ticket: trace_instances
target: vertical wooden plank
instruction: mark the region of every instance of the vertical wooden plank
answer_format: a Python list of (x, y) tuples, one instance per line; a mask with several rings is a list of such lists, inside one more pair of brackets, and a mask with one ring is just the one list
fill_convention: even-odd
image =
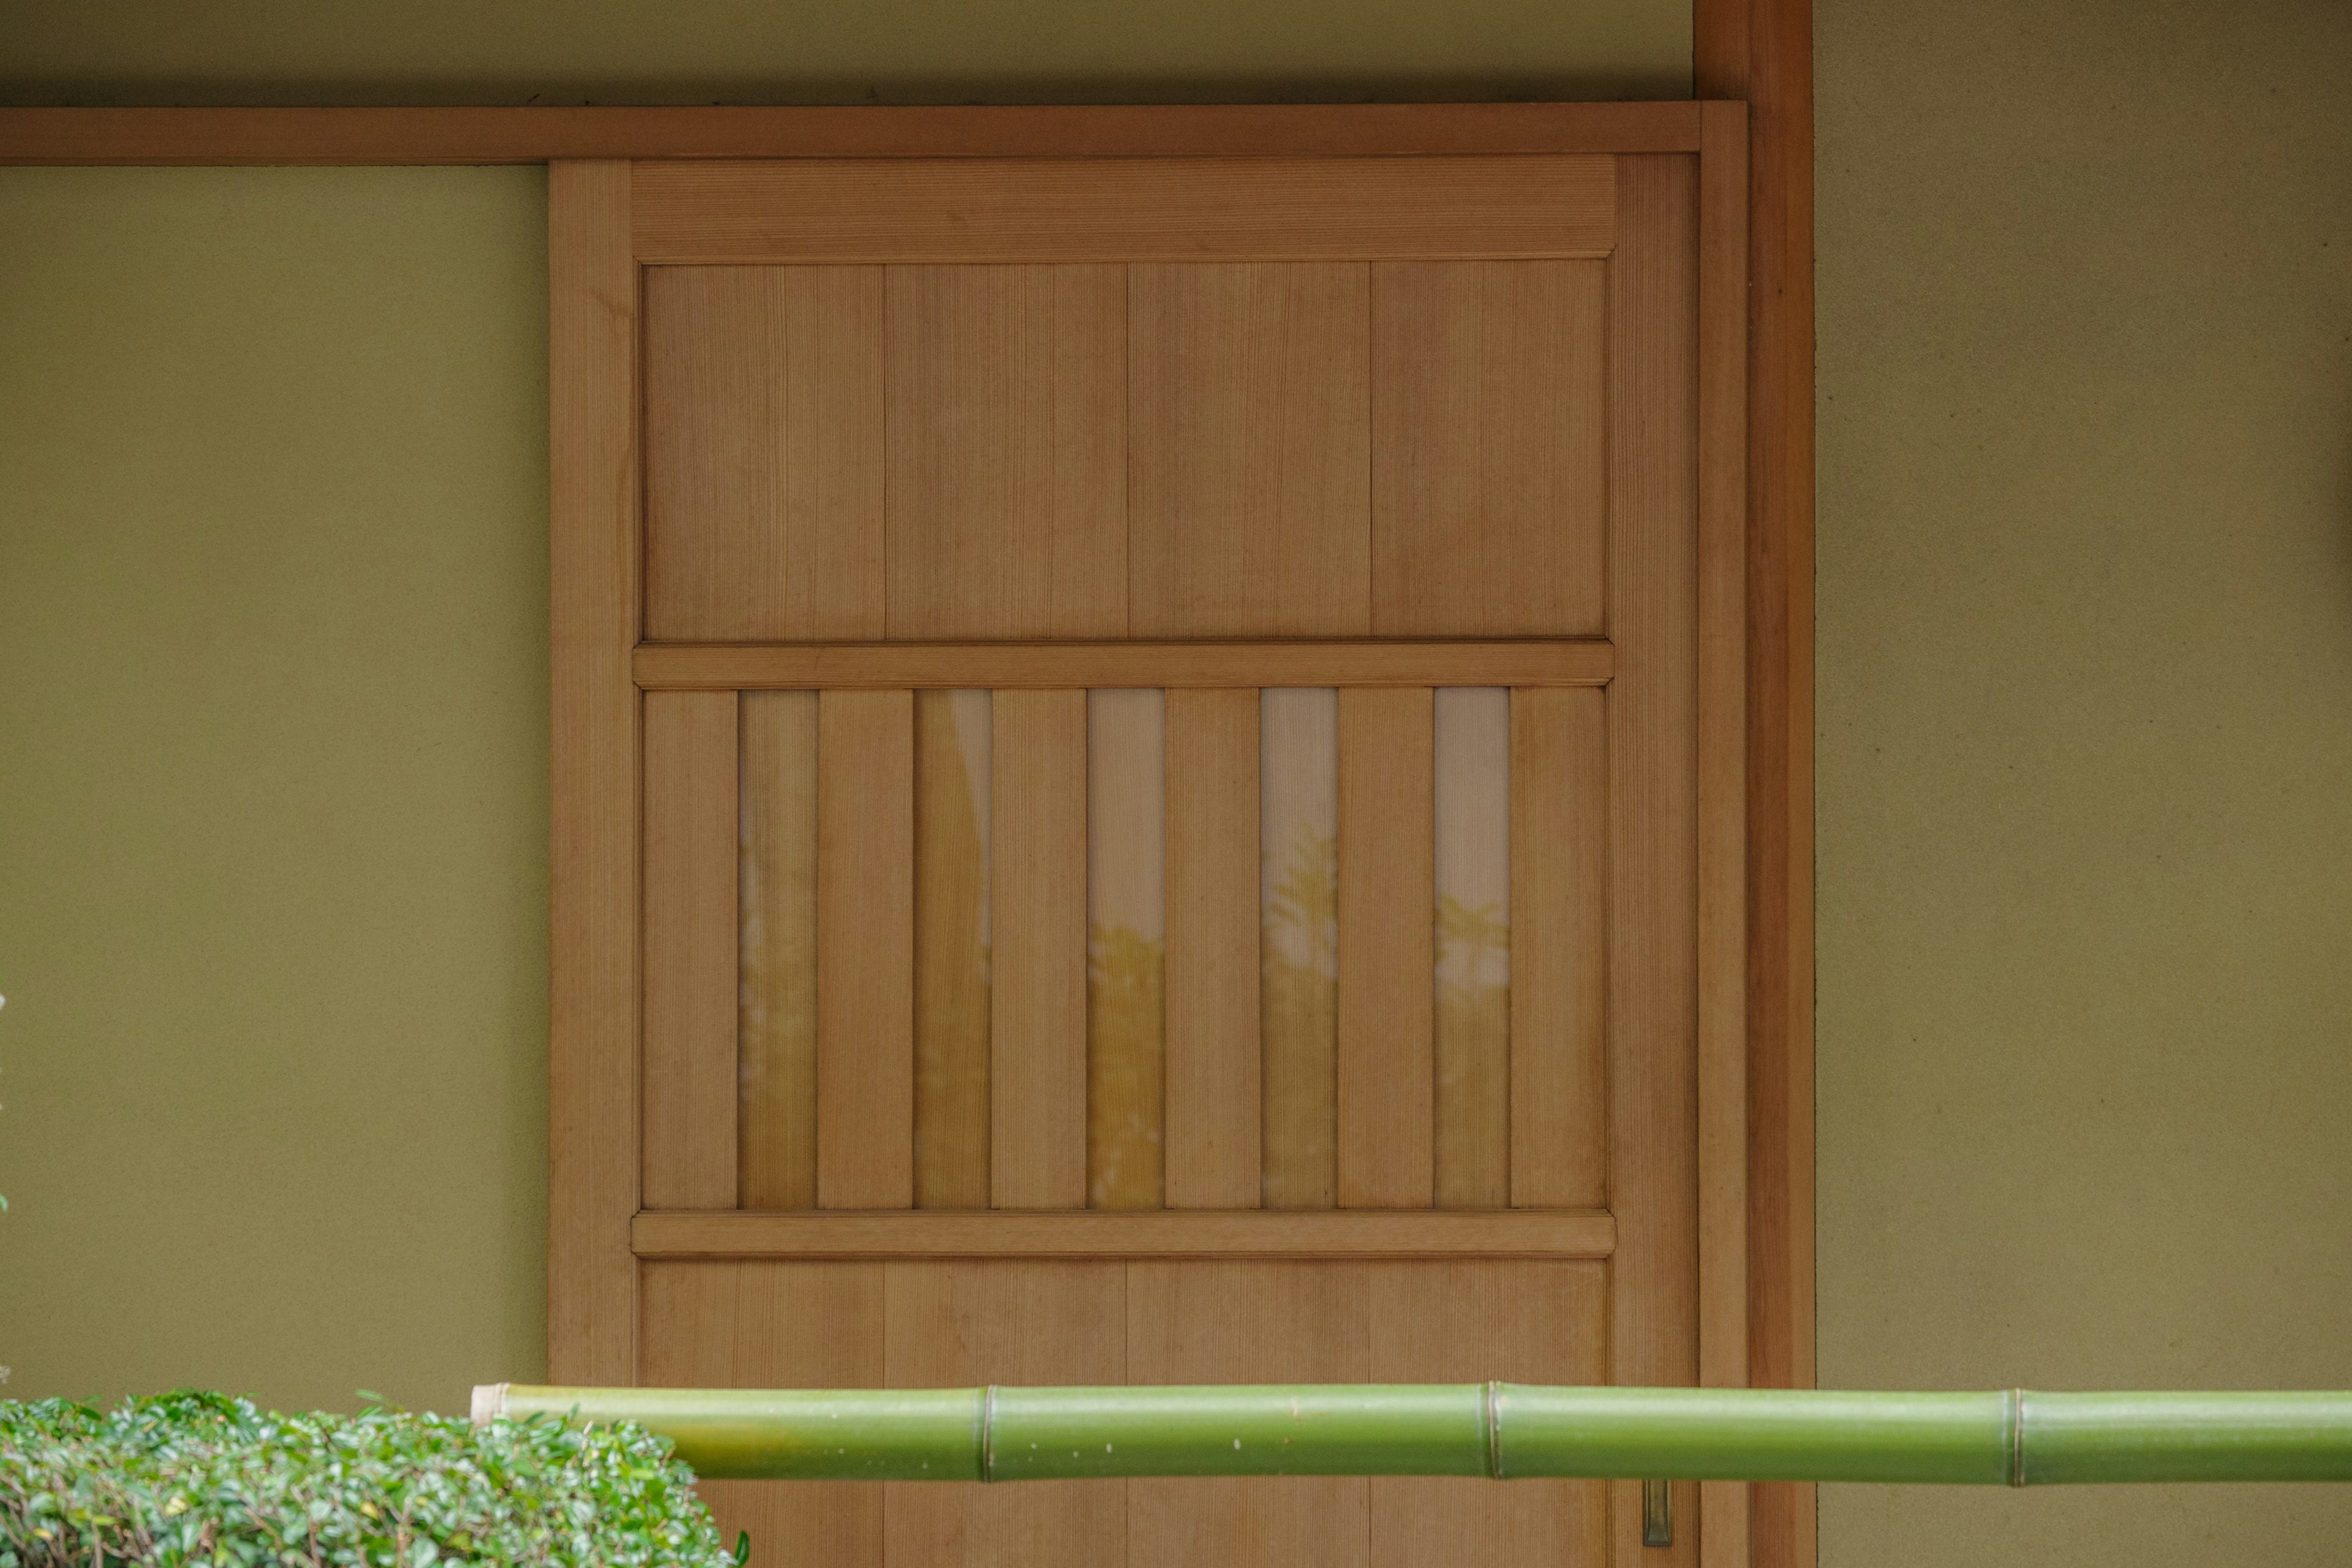
[(1366, 264), (1136, 265), (1130, 268), (1130, 627), (1136, 637), (1248, 636), (1361, 636), (1370, 633), (1370, 300)]
[(634, 1372), (635, 1269), (628, 1226), (638, 1205), (639, 698), (628, 668), (639, 625), (636, 411), (637, 272), (631, 254), (630, 174), (626, 162), (556, 162), (549, 173), (551, 744), (549, 1092), (548, 1364), (550, 1375), (595, 1384), (628, 1382)]
[(888, 558), (890, 636), (918, 639), (1118, 637), (1125, 635), (1127, 276), (1119, 266), (904, 266), (888, 268)]
[(989, 1199), (989, 949), (992, 698), (987, 690), (965, 689), (915, 692), (915, 981), (914, 1201), (917, 1207), (986, 1208)]
[(1261, 1094), (1259, 695), (1251, 689), (1193, 689), (1167, 693), (1168, 890), (1167, 1203), (1170, 1207), (1246, 1208), (1258, 1206), (1261, 1194), (1262, 1099)]
[[(655, 1387), (878, 1387), (884, 1379), (884, 1267), (876, 1263), (656, 1262), (645, 1266), (643, 1383)], [(878, 1568), (884, 1560), (884, 1500), (874, 1486), (846, 1482), (708, 1481), (697, 1485), (730, 1545), (740, 1530), (751, 1532), (756, 1568)]]
[[(1621, 237), (1611, 266), (1611, 628), (1619, 665), (1608, 695), (1611, 828), (1609, 1122), (1611, 1205), (1621, 1226), (1612, 1266), (1612, 1382), (1632, 1384), (1688, 1384), (1696, 1382), (1696, 230), (1695, 160), (1686, 155), (1640, 155), (1619, 160)], [(1612, 1486), (1612, 1559), (1627, 1568), (1696, 1562), (1696, 1531), (1678, 1529), (1671, 1552), (1640, 1546), (1638, 1482)], [(1675, 1484), (1676, 1517), (1696, 1518), (1696, 1486)]]
[(1608, 762), (1605, 697), (1596, 689), (1519, 689), (1511, 697), (1511, 913), (1514, 945), (1511, 998), (1511, 1205), (1527, 1207), (1599, 1207), (1606, 1200), (1607, 1152), (1605, 1032), (1608, 960)]
[(992, 921), (991, 1204), (1002, 1208), (1078, 1208), (1087, 1201), (1087, 821), (1086, 693), (1076, 690), (1003, 690), (995, 696), (993, 738)]
[(739, 922), (740, 960), (739, 1043), (739, 1203), (746, 1209), (807, 1209), (816, 1205), (816, 1036), (817, 694), (811, 691), (759, 691), (740, 695)]
[(1373, 268), (1373, 627), (1378, 636), (1591, 636), (1601, 627), (1605, 532), (1605, 263), (1596, 260), (1383, 263)]
[(1270, 689), (1260, 693), (1262, 1144), (1262, 1202), (1272, 1208), (1329, 1208), (1337, 1204), (1338, 871), (1338, 692), (1329, 689)]
[[(1367, 1268), (1340, 1263), (1138, 1263), (1128, 1266), (1128, 1380), (1136, 1384), (1358, 1383), (1369, 1380)], [(1364, 1478), (1257, 1478), (1227, 1479), (1140, 1479), (1130, 1482), (1127, 1568), (1194, 1568), (1200, 1564), (1300, 1564), (1317, 1568), (1359, 1568), (1371, 1560), (1369, 1485)]]
[[(1585, 1386), (1605, 1381), (1608, 1331), (1605, 1266), (1592, 1264), (1465, 1261), (1378, 1265), (1370, 1268), (1369, 1376), (1376, 1383), (1513, 1382)], [(1517, 1479), (1506, 1486), (1473, 1478), (1373, 1478), (1370, 1486), (1372, 1561), (1379, 1568), (1415, 1568), (1433, 1563), (1475, 1563), (1507, 1568), (1598, 1564), (1606, 1554), (1606, 1485), (1596, 1481)]]
[(646, 630), (656, 640), (863, 639), (881, 635), (883, 605), (881, 268), (652, 268), (646, 281)]
[(913, 708), (910, 691), (827, 691), (819, 697), (818, 1002), (818, 1205), (826, 1208), (904, 1208), (913, 1196)]
[(1503, 688), (1439, 689), (1433, 696), (1435, 956), (1433, 1029), (1433, 1169), (1437, 1207), (1496, 1208), (1508, 1206), (1512, 1131), (1510, 1001), (1512, 984), (1510, 694)]
[(1164, 1193), (1162, 1151), (1166, 1021), (1166, 707), (1165, 694), (1150, 689), (1087, 692), (1087, 1202), (1097, 1208), (1159, 1208)]
[[(1745, 1386), (1748, 1382), (1748, 1130), (1746, 943), (1746, 525), (1747, 107), (1719, 103), (1704, 106), (1699, 174), (1698, 379), (1697, 910), (1698, 1016), (1699, 1376), (1709, 1386)], [(1749, 1558), (1749, 1502), (1744, 1483), (1711, 1482), (1702, 1486), (1701, 1557), (1706, 1568), (1744, 1568)]]
[[(907, 1262), (886, 1266), (886, 1375), (888, 1387), (948, 1387), (1000, 1384), (1118, 1384), (1125, 1382), (1126, 1268), (1121, 1263), (993, 1262)], [(889, 1562), (909, 1565), (1000, 1564), (1013, 1568), (1079, 1568), (1124, 1560), (1128, 1488), (1116, 1480), (1048, 1482), (992, 1487), (974, 1482), (888, 1482), (884, 1491)]]
[(1342, 1207), (1430, 1207), (1433, 1201), (1433, 693), (1429, 688), (1358, 688), (1340, 691), (1339, 711), (1338, 1203)]

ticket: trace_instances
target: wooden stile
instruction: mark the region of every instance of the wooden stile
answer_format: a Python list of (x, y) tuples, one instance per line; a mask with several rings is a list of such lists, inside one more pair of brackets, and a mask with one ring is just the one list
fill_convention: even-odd
[(913, 1202), (914, 1044), (913, 1039), (913, 720), (911, 692), (824, 692), (819, 695), (818, 1205), (824, 1208), (904, 1208)]
[(811, 692), (748, 692), (740, 700), (739, 910), (739, 1203), (745, 1209), (810, 1209), (816, 1205), (817, 955), (817, 694)]

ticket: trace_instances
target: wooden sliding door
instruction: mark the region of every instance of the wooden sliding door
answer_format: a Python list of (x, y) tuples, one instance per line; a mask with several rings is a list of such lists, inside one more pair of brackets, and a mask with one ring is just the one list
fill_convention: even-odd
[[(1622, 153), (1597, 144), (1493, 154), (1451, 142), (1429, 110), (1433, 153), (559, 163), (553, 170), (557, 791), (551, 1376), (704, 1386), (1298, 1382), (1733, 1383), (1744, 1363), (1740, 942), (1741, 175), (1737, 106), (1687, 106), (1688, 146)], [(1738, 1489), (1674, 1488), (1672, 1545), (1645, 1547), (1640, 1483), (1271, 1479), (1036, 1484), (714, 1484), (713, 1505), (773, 1565), (1674, 1563), (1745, 1560)]]

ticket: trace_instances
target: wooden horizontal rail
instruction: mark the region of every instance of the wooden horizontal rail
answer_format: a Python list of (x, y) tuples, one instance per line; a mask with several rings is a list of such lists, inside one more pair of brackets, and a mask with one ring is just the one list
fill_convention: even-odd
[(948, 1212), (906, 1210), (816, 1213), (641, 1212), (633, 1220), (632, 1245), (637, 1257), (656, 1258), (1241, 1258), (1363, 1260), (1465, 1258), (1541, 1259), (1602, 1259), (1612, 1255), (1616, 1238), (1614, 1216), (1601, 1210), (1360, 1211)]
[(635, 684), (645, 689), (1161, 689), (1407, 686), (1590, 687), (1608, 684), (1614, 670), (1614, 647), (1604, 638), (1479, 642), (1345, 641), (990, 644), (644, 644), (635, 649)]
[(598, 159), (963, 156), (1171, 156), (1696, 152), (1699, 145), (1701, 105), (1685, 102), (1412, 105), (1025, 107), (173, 108), (0, 108), (0, 164), (478, 164)]
[(635, 256), (645, 264), (1065, 263), (1172, 261), (1557, 258), (1605, 257), (1615, 245), (1615, 163), (1604, 154), (1360, 158), (1240, 158), (787, 159), (639, 163), (632, 173)]

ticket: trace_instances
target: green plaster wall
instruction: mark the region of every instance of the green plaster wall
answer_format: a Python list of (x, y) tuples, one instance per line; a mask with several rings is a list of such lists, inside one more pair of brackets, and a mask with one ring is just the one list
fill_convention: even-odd
[[(2352, 7), (2329, 0), (2213, 6), (2189, 0), (1822, 0), (1817, 12), (1819, 329), (1819, 1280), (1821, 1380), (1858, 1386), (2352, 1386)], [(1833, 1488), (1822, 1494), (1823, 1562), (1835, 1567), (2341, 1563), (2352, 1545), (2352, 1487), (2032, 1492)]]

